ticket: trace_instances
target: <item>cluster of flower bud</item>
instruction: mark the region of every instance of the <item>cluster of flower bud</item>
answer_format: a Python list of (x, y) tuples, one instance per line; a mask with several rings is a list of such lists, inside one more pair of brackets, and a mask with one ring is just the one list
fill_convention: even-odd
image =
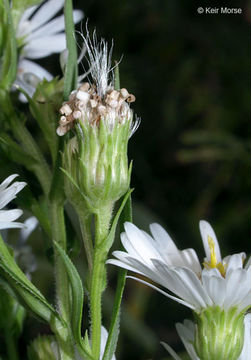
[(57, 129), (57, 134), (61, 136), (65, 135), (74, 125), (77, 120), (85, 122), (88, 121), (90, 125), (99, 125), (101, 118), (105, 119), (108, 123), (112, 131), (115, 122), (123, 123), (132, 118), (132, 111), (128, 103), (135, 102), (135, 96), (128, 93), (127, 89), (123, 88), (118, 91), (113, 89), (110, 85), (102, 98), (98, 93), (95, 85), (91, 85), (87, 82), (84, 82), (78, 89), (73, 91), (70, 96), (68, 101), (63, 103), (63, 104), (59, 111), (61, 115), (58, 128)]

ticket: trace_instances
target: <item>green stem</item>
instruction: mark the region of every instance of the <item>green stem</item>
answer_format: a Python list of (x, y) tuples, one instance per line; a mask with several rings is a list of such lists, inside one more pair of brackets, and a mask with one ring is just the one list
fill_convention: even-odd
[[(54, 247), (55, 272), (56, 282), (57, 296), (59, 311), (62, 317), (66, 324), (70, 324), (71, 305), (69, 280), (64, 265), (55, 248)], [(64, 209), (62, 204), (52, 201), (50, 204), (50, 211), (52, 233), (53, 241), (57, 242), (67, 252), (66, 233), (65, 228), (64, 213)], [(74, 347), (72, 339), (71, 332), (69, 328), (62, 328), (61, 331), (58, 330), (57, 338), (60, 345), (61, 360), (70, 360), (74, 359)]]
[(77, 213), (79, 217), (79, 219), (81, 231), (83, 242), (84, 245), (87, 258), (88, 266), (90, 274), (91, 275), (93, 268), (93, 244), (92, 239), (91, 226), (92, 216), (88, 214), (88, 215), (82, 210), (78, 210)]
[(96, 249), (94, 252), (94, 258), (92, 278), (91, 291), (90, 297), (91, 299), (90, 303), (91, 309), (92, 338), (92, 345), (93, 355), (95, 359), (99, 359), (100, 349), (101, 335), (102, 313), (101, 311), (102, 307), (102, 293), (104, 289), (105, 275), (105, 263), (107, 254), (100, 249)]
[(103, 240), (108, 236), (109, 230), (110, 221), (112, 214), (112, 207), (107, 208), (98, 210), (100, 211), (95, 215), (95, 241), (94, 256), (92, 278), (91, 284), (90, 301), (92, 333), (92, 345), (93, 355), (95, 359), (99, 360), (100, 348), (101, 336), (102, 314), (102, 294), (105, 288), (106, 284), (106, 268), (105, 264), (107, 257), (107, 251), (104, 245)]
[(16, 342), (11, 331), (8, 327), (5, 327), (4, 332), (5, 340), (7, 349), (8, 359), (11, 360), (19, 360), (18, 352), (17, 351)]

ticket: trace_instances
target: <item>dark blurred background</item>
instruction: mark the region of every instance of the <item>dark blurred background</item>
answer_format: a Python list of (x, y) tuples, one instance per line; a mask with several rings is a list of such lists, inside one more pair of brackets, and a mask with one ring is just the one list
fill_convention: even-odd
[[(148, 0), (141, 1), (129, 0), (76, 1), (75, 6), (83, 9), (90, 30), (97, 29), (98, 34), (110, 41), (114, 38), (114, 60), (123, 57), (120, 67), (121, 85), (137, 96), (137, 102), (132, 106), (141, 119), (141, 125), (130, 141), (129, 154), (134, 163), (132, 179), (135, 224), (147, 229), (149, 222), (158, 221), (171, 233), (180, 248), (195, 247), (203, 260), (203, 250), (198, 228), (199, 219), (207, 219), (213, 226), (220, 241), (223, 255), (244, 250), (249, 253), (251, 249), (250, 239), (251, 233), (251, 123), (251, 1), (216, 2), (203, 0), (199, 2)], [(190, 312), (164, 297), (128, 279), (125, 296), (127, 302), (126, 311), (138, 320), (139, 326), (145, 323), (146, 329), (134, 333), (133, 326), (126, 324), (128, 330), (120, 343), (119, 359), (156, 359), (165, 357), (165, 352), (158, 343), (158, 339), (166, 341), (178, 351), (182, 349), (173, 324), (186, 316), (191, 317)], [(202, 6), (220, 7), (221, 5), (242, 8), (242, 15), (198, 14), (197, 7)]]
[[(137, 97), (132, 107), (141, 119), (141, 125), (130, 141), (128, 158), (133, 159), (132, 185), (135, 189), (133, 193), (135, 225), (147, 230), (149, 223), (156, 221), (161, 223), (175, 240), (179, 248), (195, 247), (203, 262), (203, 249), (198, 227), (199, 219), (208, 220), (213, 226), (220, 242), (223, 256), (236, 252), (245, 251), (249, 255), (251, 248), (251, 123), (251, 0), (216, 3), (212, 1), (125, 0), (88, 1), (76, 0), (75, 7), (84, 10), (90, 32), (96, 28), (98, 34), (110, 42), (114, 40), (114, 60), (119, 60), (123, 56), (120, 66), (121, 87), (125, 87)], [(117, 354), (119, 360), (140, 360), (168, 358), (158, 341), (165, 341), (179, 352), (184, 350), (174, 328), (175, 322), (191, 317), (190, 311), (148, 288), (128, 279), (125, 294), (125, 300), (122, 312), (121, 336)], [(242, 8), (242, 15), (198, 14), (197, 7), (224, 6)], [(105, 324), (109, 325), (109, 317), (113, 294), (112, 286), (107, 290), (104, 304)], [(46, 289), (45, 279), (48, 266), (41, 263), (44, 279), (38, 271), (33, 280)], [(56, 56), (42, 61), (56, 75), (59, 69), (53, 67)], [(110, 267), (110, 285), (115, 284), (115, 269)], [(28, 329), (31, 320), (27, 320), (26, 335), (30, 336)], [(85, 30), (85, 19), (81, 26)], [(118, 241), (114, 248), (120, 246)]]

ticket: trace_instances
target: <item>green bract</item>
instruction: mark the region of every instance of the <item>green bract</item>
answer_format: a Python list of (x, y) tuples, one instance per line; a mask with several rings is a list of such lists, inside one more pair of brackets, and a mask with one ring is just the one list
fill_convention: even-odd
[(237, 360), (241, 353), (244, 341), (244, 312), (240, 313), (236, 307), (226, 310), (222, 309), (218, 306), (214, 307), (209, 307), (203, 310), (201, 314), (197, 314), (197, 324), (195, 334), (195, 348), (200, 359), (203, 360)]
[(77, 205), (83, 200), (90, 211), (95, 213), (97, 209), (109, 206), (125, 194), (129, 186), (131, 167), (128, 168), (127, 149), (128, 140), (130, 135), (130, 121), (120, 124), (118, 121), (110, 132), (109, 126), (105, 120), (101, 119), (99, 124), (91, 125), (88, 121), (79, 123), (76, 137), (70, 140), (65, 149), (63, 162), (65, 170), (71, 175), (78, 187), (82, 195), (82, 198), (76, 190), (76, 186), (69, 182), (69, 178), (66, 178), (66, 186), (67, 194), (70, 200)]

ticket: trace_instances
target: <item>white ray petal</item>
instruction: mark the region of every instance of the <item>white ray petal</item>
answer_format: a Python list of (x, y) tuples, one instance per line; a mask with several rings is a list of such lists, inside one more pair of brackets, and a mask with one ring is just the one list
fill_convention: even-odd
[(128, 241), (134, 250), (140, 257), (146, 261), (150, 259), (151, 258), (160, 258), (159, 253), (156, 249), (154, 240), (148, 235), (148, 236), (134, 225), (128, 222), (127, 221), (124, 225)]
[(175, 360), (182, 360), (174, 350), (167, 344), (163, 342), (160, 342), (161, 344), (168, 352), (173, 358)]
[(172, 239), (166, 230), (160, 225), (156, 223), (152, 223), (151, 225), (150, 223), (150, 229), (153, 236), (159, 247), (166, 252), (174, 253), (178, 251), (179, 251), (177, 247)]
[(24, 223), (25, 227), (25, 228), (20, 231), (20, 242), (23, 243), (29, 238), (30, 234), (34, 231), (38, 224), (38, 221), (36, 217), (34, 216), (32, 216), (27, 219), (26, 219)]
[(110, 264), (118, 266), (124, 268), (124, 269), (132, 271), (142, 275), (145, 275), (142, 272), (135, 268), (133, 266), (126, 262), (120, 260), (114, 259), (110, 259), (106, 261), (106, 264)]
[(142, 283), (146, 285), (159, 292), (165, 296), (180, 303), (180, 304), (184, 305), (193, 310), (196, 308), (192, 305), (183, 300), (173, 296), (164, 291), (153, 285), (145, 281), (132, 276), (127, 276), (127, 278), (130, 278)]
[(202, 272), (202, 280), (203, 286), (209, 295), (212, 300), (214, 305), (217, 305), (222, 306), (224, 302), (226, 294), (226, 282), (224, 278), (219, 274), (219, 276), (215, 276), (215, 270), (219, 273), (216, 269), (209, 269), (211, 270), (204, 269)]
[(241, 311), (248, 308), (249, 309), (250, 309), (251, 299), (251, 291), (249, 291), (245, 298), (238, 304), (238, 307), (240, 310)]
[[(108, 337), (108, 333), (104, 326), (102, 326), (101, 329), (101, 336), (100, 353), (100, 360), (102, 360), (104, 353)], [(116, 360), (114, 354), (111, 359), (112, 360)]]
[(23, 213), (23, 211), (19, 209), (14, 209), (12, 210), (0, 210), (0, 222), (10, 222), (15, 220), (20, 217)]
[(176, 295), (190, 303), (196, 307), (200, 307), (196, 298), (191, 290), (187, 288), (187, 287), (183, 281), (182, 280), (181, 282), (179, 277), (177, 277), (176, 269), (179, 269), (177, 268), (170, 268), (163, 263), (157, 260), (153, 260), (153, 262), (158, 272), (158, 274), (162, 276), (162, 282), (159, 283)]
[(176, 325), (176, 329), (188, 353), (192, 360), (200, 360), (197, 355), (195, 351), (193, 343), (194, 341), (195, 326), (193, 322), (189, 320), (185, 319), (183, 324), (181, 323), (177, 323)]
[(212, 301), (207, 294), (202, 286), (202, 285), (200, 281), (196, 275), (190, 269), (186, 268), (177, 268), (174, 270), (177, 276), (177, 282), (179, 282), (181, 286), (182, 284), (188, 293), (189, 292), (192, 295), (194, 299), (194, 303), (196, 307), (201, 308), (209, 306), (212, 306)]
[[(54, 35), (63, 31), (64, 31), (65, 28), (64, 15), (60, 15), (46, 24), (42, 27), (29, 34), (26, 39), (26, 42), (30, 42), (32, 40), (38, 39), (38, 38), (47, 36)], [(83, 12), (79, 10), (74, 10), (73, 15), (73, 17), (74, 23), (78, 23), (83, 17)]]
[(35, 11), (38, 7), (38, 5), (33, 5), (35, 6), (32, 6), (26, 9), (23, 14), (21, 18), (20, 19), (19, 24), (21, 24), (27, 21), (30, 17)]
[(13, 188), (8, 188), (4, 190), (0, 193), (0, 209), (2, 209), (4, 207), (11, 201), (16, 197), (16, 189), (12, 187)]
[(211, 257), (211, 254), (208, 242), (208, 236), (212, 238), (215, 246), (215, 250), (217, 261), (217, 262), (221, 262), (221, 255), (219, 246), (217, 238), (213, 229), (209, 223), (207, 221), (201, 220), (199, 224), (201, 236), (203, 241), (204, 248), (206, 255), (207, 261), (210, 261)]
[(248, 293), (250, 289), (250, 286), (246, 286), (249, 284), (246, 284), (247, 274), (245, 270), (243, 269), (237, 269), (228, 273), (226, 277), (226, 297), (224, 305), (225, 309), (235, 305), (238, 305), (242, 300)]
[(183, 250), (180, 252), (184, 266), (188, 267), (189, 268), (195, 272), (196, 274), (200, 274), (201, 272), (201, 266), (197, 255), (194, 249), (190, 248), (191, 249), (187, 249)]
[(23, 223), (13, 222), (0, 222), (0, 231), (1, 229), (16, 228), (21, 228), (25, 226)]
[(65, 35), (63, 32), (62, 34), (58, 34), (54, 35), (41, 37), (37, 39), (32, 40), (24, 46), (23, 51), (24, 56), (28, 58), (33, 59), (42, 58), (50, 55), (54, 53), (57, 53), (63, 51), (66, 47), (66, 40)]
[(247, 360), (251, 359), (251, 315), (250, 313), (246, 315), (245, 314), (244, 323), (245, 330), (244, 337), (244, 343), (242, 351), (240, 357), (239, 356), (238, 360)]
[(0, 185), (0, 192), (6, 188), (18, 175), (19, 174), (15, 174), (11, 175), (4, 180)]
[(31, 73), (36, 74), (37, 77), (41, 80), (45, 78), (46, 79), (49, 81), (52, 80), (53, 76), (45, 69), (41, 66), (34, 62), (26, 59), (21, 59), (19, 62), (18, 68), (19, 68), (19, 75), (20, 80), (24, 81), (23, 77), (22, 75), (26, 73)]
[(240, 268), (243, 268), (243, 262), (245, 259), (245, 253), (238, 253), (240, 254), (235, 254), (229, 257), (227, 265), (226, 277), (230, 271), (233, 271)]
[(48, 0), (41, 6), (32, 18), (31, 21), (31, 31), (33, 31), (49, 21), (49, 20), (55, 16), (57, 12), (62, 9), (64, 4), (64, 0)]

